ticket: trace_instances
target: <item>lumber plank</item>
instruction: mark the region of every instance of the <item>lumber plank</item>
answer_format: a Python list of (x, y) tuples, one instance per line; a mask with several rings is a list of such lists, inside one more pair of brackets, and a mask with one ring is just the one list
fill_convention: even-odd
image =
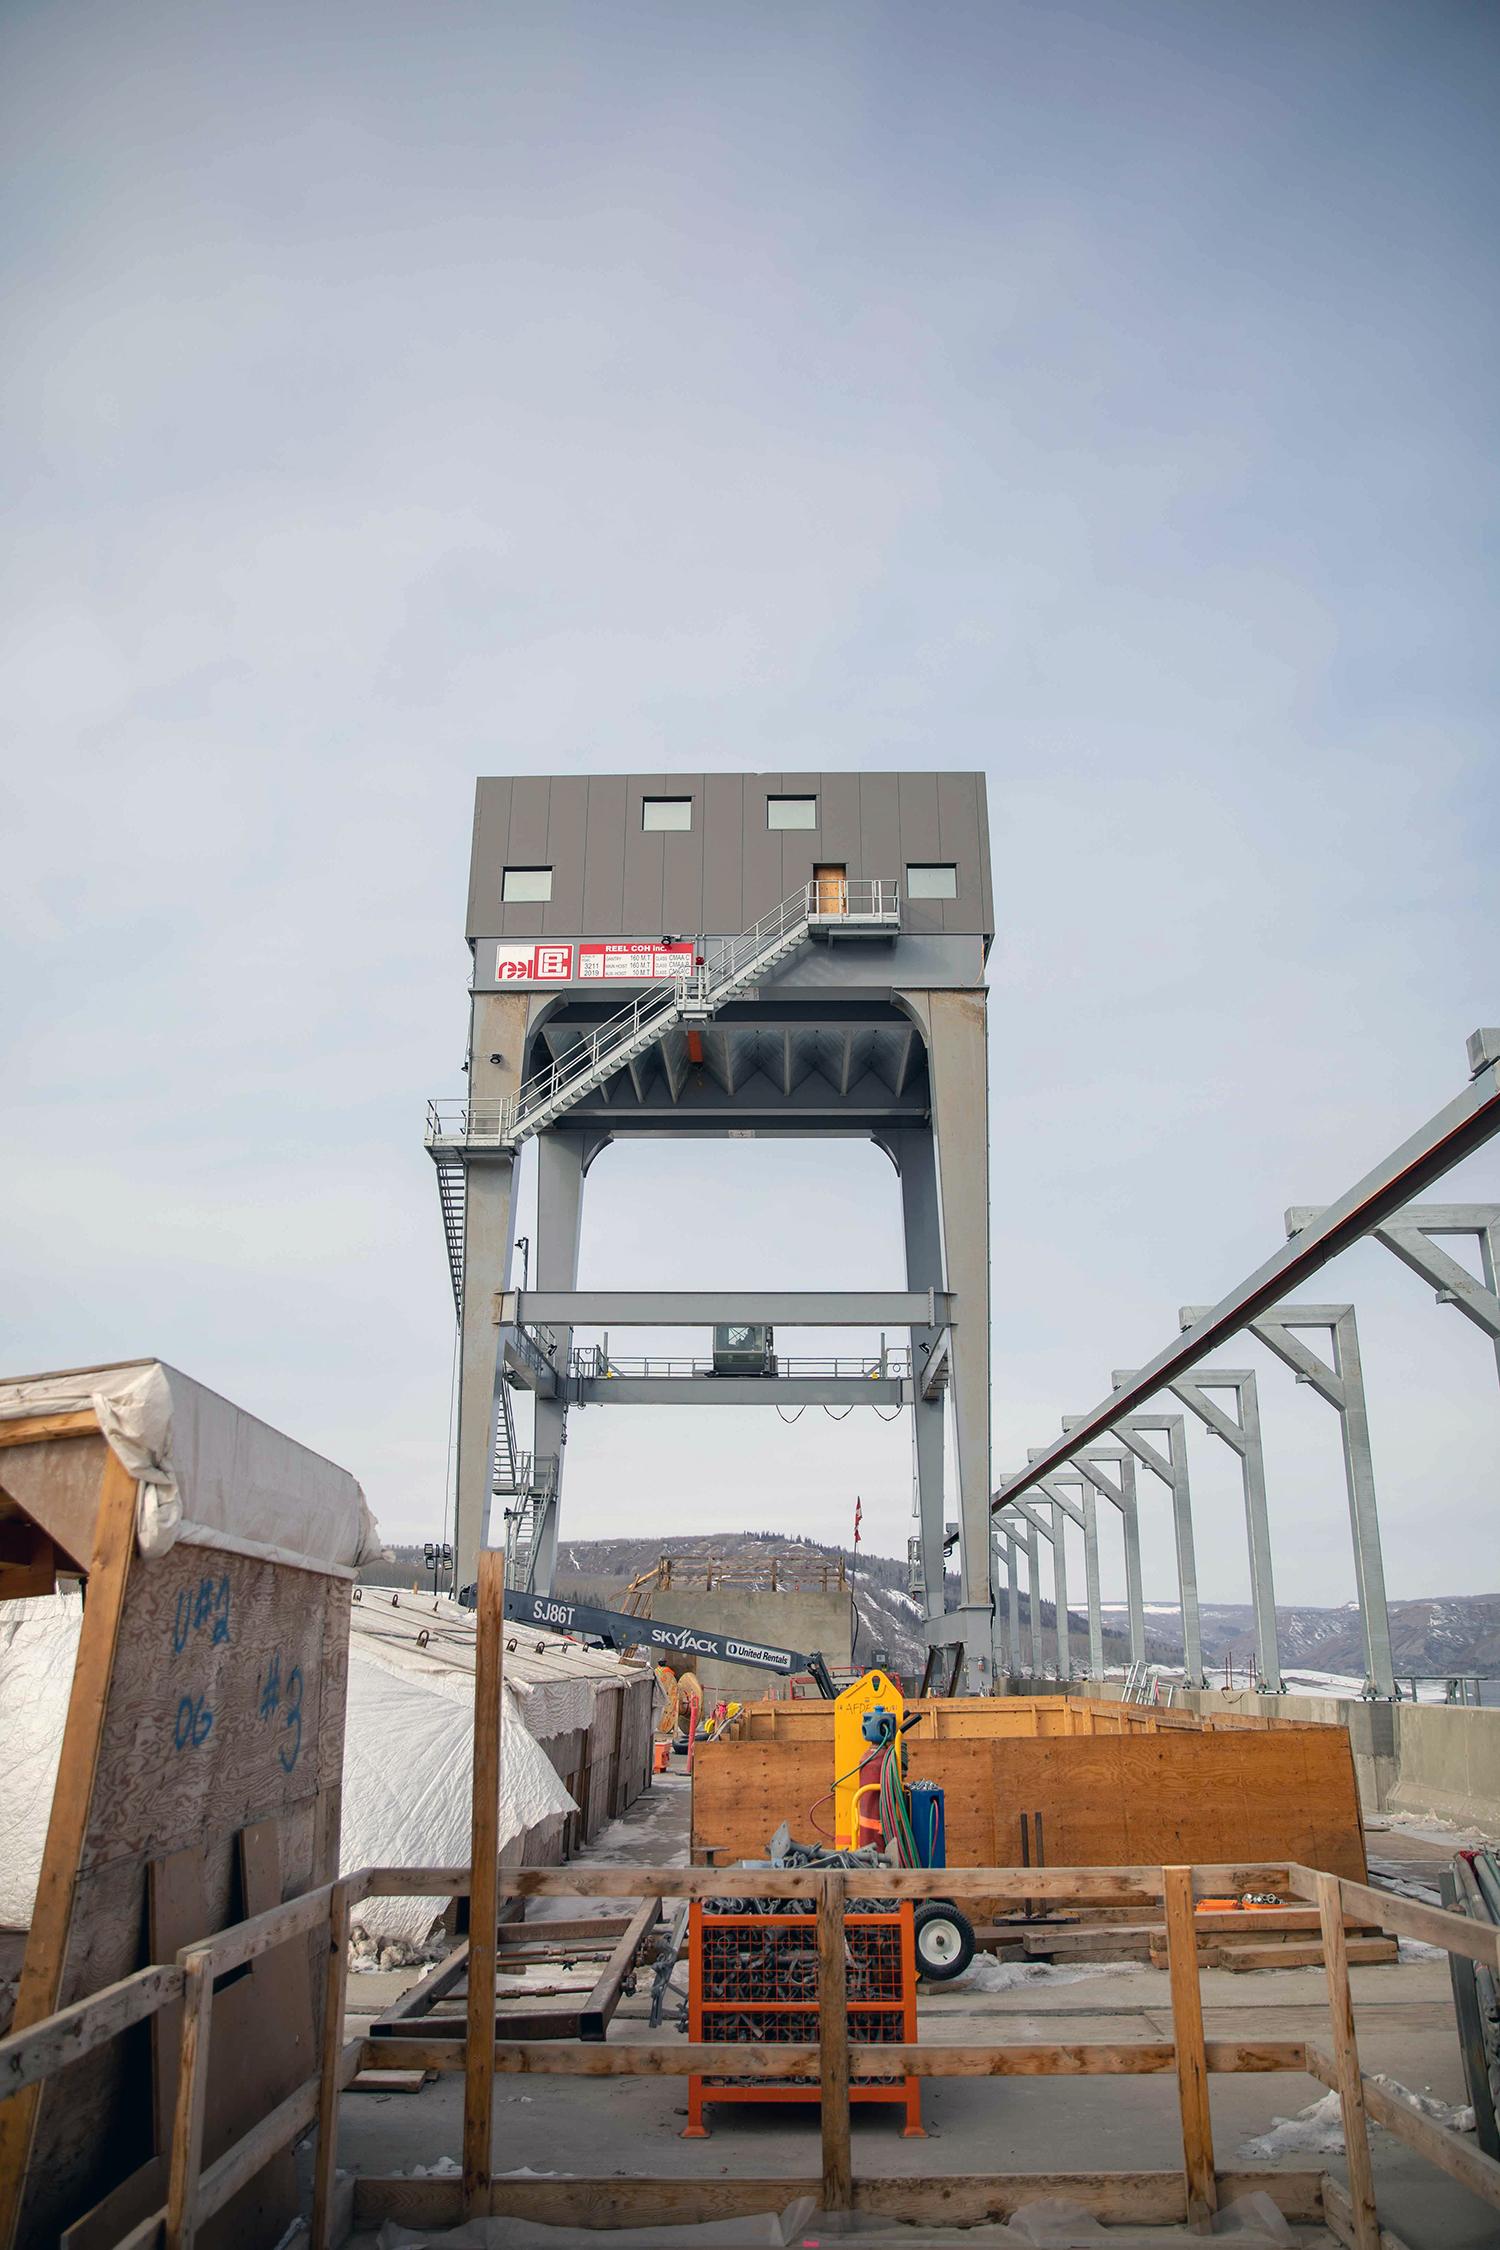
[[(1171, 2042), (1059, 2043), (1030, 2041), (990, 2047), (941, 2043), (850, 2045), (850, 2075), (897, 2073), (931, 2077), (1140, 2075), (1173, 2072), (1177, 2050)], [(725, 2045), (713, 2042), (627, 2042), (616, 2044), (496, 2041), (494, 2068), (498, 2075), (533, 2074), (556, 2076), (680, 2076), (724, 2072)], [(1297, 2041), (1213, 2041), (1205, 2043), (1205, 2067), (1216, 2073), (1300, 2071), (1306, 2067), (1304, 2043)], [(413, 2036), (363, 2043), (364, 2068), (449, 2071), (464, 2067), (458, 2042)], [(818, 2067), (818, 2047), (811, 2045), (733, 2046), (734, 2075), (775, 2079), (810, 2076)]]
[[(1405, 1936), (1459, 1953), (1500, 1973), (1500, 1927), (1483, 1925), (1463, 1915), (1346, 1879), (1340, 1879), (1340, 1897), (1345, 1918), (1361, 1926), (1373, 1926), (1388, 1935)], [(1294, 1861), (1286, 1870), (1287, 1888), (1303, 1899), (1318, 1900), (1319, 1870)]]
[(817, 1907), (820, 2102), (822, 2139), (822, 2208), (830, 2214), (851, 2209), (852, 2199), (849, 2092), (850, 2068), (847, 2008), (846, 1878), (841, 1870), (824, 1871)]
[(371, 2032), (378, 2036), (390, 2025), (406, 2027), (414, 2020), (424, 2017), (435, 2002), (453, 1990), (468, 1973), (468, 1943), (465, 1939), (386, 2009), (370, 2025)]
[[(113, 1451), (107, 1451), (100, 1481), (85, 1608), (67, 1710), (42, 1865), (12, 2023), (13, 2032), (32, 2028), (54, 2013), (61, 1996), (68, 1940), (95, 1792), (105, 1711), (134, 1549), (136, 1482)], [(18, 2223), (35, 2134), (41, 2086), (33, 2082), (0, 2108), (0, 2242), (10, 2242)], [(25, 1444), (28, 1421), (0, 1424), (6, 1444)], [(59, 1417), (81, 1425), (83, 1417)]]
[(72, 1412), (37, 1415), (0, 1420), (0, 1450), (31, 1445), (60, 1438), (81, 1437), (97, 1434), (101, 1428), (91, 1408)]
[(329, 1900), (319, 2068), (316, 2086), (317, 2145), (315, 2150), (310, 2238), (311, 2250), (333, 2250), (339, 2111), (339, 2063), (342, 2053), (351, 1912), (347, 1885), (335, 1881)]
[(168, 2167), (168, 2193), (165, 2229), (166, 2250), (193, 2250), (196, 2228), (206, 2102), (214, 1973), (201, 1957), (185, 1965), (178, 2075)]
[[(1352, 2205), (1343, 2184), (1331, 2175), (1325, 2174), (1322, 2181), (1323, 2217), (1328, 2229), (1347, 2250), (1358, 2250)], [(1407, 2244), (1382, 2226), (1380, 2230), (1380, 2250), (1407, 2250)]]
[[(1314, 1942), (1225, 1943), (1214, 1948), (1213, 1964), (1234, 1971), (1251, 1971), (1261, 1969), (1316, 1967), (1325, 1965), (1324, 1948), (1321, 1940)], [(1349, 1966), (1385, 1965), (1398, 1960), (1396, 1941), (1383, 1937), (1349, 1937), (1344, 1945)]]
[(1379, 2250), (1379, 2228), (1346, 1951), (1340, 1887), (1337, 1877), (1320, 1873), (1317, 1886), (1323, 1941), (1335, 2081), (1339, 2096), (1348, 2171), (1348, 2190), (1357, 2250)]
[[(846, 1872), (847, 1897), (974, 1898), (996, 1897), (1019, 1901), (1032, 1897), (1150, 1906), (1162, 1898), (1162, 1867), (1047, 1866), (1027, 1868), (1012, 1866), (931, 1870), (854, 1869)], [(520, 1897), (713, 1898), (726, 1895), (817, 1899), (821, 1875), (817, 1869), (569, 1867), (510, 1868), (505, 1879), (507, 1892)], [(1233, 1889), (1287, 1889), (1287, 1861), (1212, 1863), (1193, 1868), (1194, 1896), (1216, 1896)], [(410, 1895), (464, 1891), (469, 1871), (379, 1869), (366, 1895)]]
[[(861, 2179), (853, 2185), (852, 2204), (856, 2212), (928, 2224), (969, 2225), (1007, 2219), (1028, 2203), (1049, 2196), (1065, 2196), (1099, 2217), (1148, 2224), (1180, 2223), (1184, 2216), (1183, 2173), (1176, 2171), (914, 2176)], [(675, 2178), (497, 2179), (489, 2196), (491, 2213), (558, 2225), (629, 2226), (664, 2221), (688, 2223), (774, 2211), (821, 2190), (817, 2177), (689, 2179)], [(373, 2228), (388, 2218), (407, 2225), (435, 2227), (456, 2217), (462, 2195), (457, 2180), (364, 2177), (354, 2182), (354, 2221), (359, 2228)], [(1315, 2222), (1323, 2213), (1322, 2176), (1318, 2172), (1264, 2169), (1219, 2175), (1222, 2201), (1262, 2191), (1294, 2222)]]
[(583, 2003), (579, 2016), (579, 2036), (586, 2041), (602, 2041), (621, 1997), (626, 1980), (661, 1913), (661, 1901), (653, 1897), (644, 1901), (617, 1941), (597, 1981)]
[(0, 2101), (62, 2069), (181, 1995), (182, 1971), (174, 1965), (157, 1965), (137, 1972), (23, 2030), (0, 2039)]
[(1163, 1869), (1164, 1899), (1175, 2055), (1182, 2129), (1187, 2218), (1191, 2225), (1206, 2225), (1218, 2206), (1196, 1942), (1191, 1867), (1181, 1866)]
[(463, 2212), (476, 2217), (487, 2211), (492, 2165), (495, 1992), (497, 1946), (503, 1682), (503, 1641), (504, 1556), (493, 1549), (479, 1555), (472, 1788), (470, 1932), (463, 2137)]
[(1500, 2209), (1500, 2163), (1484, 2154), (1470, 2138), (1456, 2133), (1408, 2106), (1396, 2094), (1363, 2076), (1360, 2089), (1365, 2110), (1378, 2122), (1494, 2208)]

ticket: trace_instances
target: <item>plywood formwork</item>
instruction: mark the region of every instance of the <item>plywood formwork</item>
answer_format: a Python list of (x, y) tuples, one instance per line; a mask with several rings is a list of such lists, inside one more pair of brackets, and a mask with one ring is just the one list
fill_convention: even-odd
[[(1290, 1858), (1358, 1881), (1366, 1876), (1364, 1846), (1352, 1752), (1344, 1729), (1298, 1723), (1244, 1730), (1195, 1723), (1110, 1725), (1118, 1705), (1070, 1705), (1059, 1697), (1038, 1710), (1012, 1709), (1013, 1698), (930, 1707), (906, 1739), (908, 1778), (933, 1782), (945, 1790), (948, 1861), (954, 1866), (1149, 1864)], [(765, 1856), (768, 1840), (783, 1820), (801, 1842), (831, 1838), (832, 1723), (827, 1705), (773, 1734), (764, 1705), (721, 1741), (699, 1746), (695, 1761), (692, 1841), (694, 1862), (722, 1865)], [(951, 1735), (939, 1730), (950, 1715), (962, 1721)]]
[[(82, 1581), (85, 1595), (58, 1767), (13, 2021), (18, 2031), (237, 1921), (327, 1882), (337, 1871), (350, 1575), (360, 1535), (351, 1532), (346, 1571), (312, 1555), (298, 1561), (210, 1542), (203, 1529), (146, 1553), (137, 1470), (107, 1440), (95, 1411), (27, 1415), (7, 1396), (0, 1411), (0, 1522), (32, 1526), (52, 1544), (55, 1571)], [(159, 2015), (81, 2061), (64, 2085), (35, 2086), (0, 2106), (0, 2242), (24, 2250), (65, 2239), (78, 2250), (113, 2242), (160, 2199), (175, 2099), (180, 2001), (174, 1996)], [(314, 1961), (306, 1943), (253, 1967), (220, 1996), (224, 2041), (203, 2086), (201, 2133), (209, 2162), (303, 2080), (316, 2058)], [(224, 2244), (276, 2239), (295, 2207), (295, 2175), (287, 2151), (226, 2202), (209, 2241)], [(201, 1417), (188, 1438), (196, 1468), (210, 1451), (204, 1425), (221, 1410), (227, 1460), (251, 1419), (167, 1371)], [(350, 1525), (363, 1509), (352, 1479), (268, 1431), (258, 1470), (301, 1457), (313, 1484), (352, 1495)], [(232, 1516), (235, 1497), (221, 1478), (212, 1498)], [(104, 2201), (97, 2224), (73, 2225)]]

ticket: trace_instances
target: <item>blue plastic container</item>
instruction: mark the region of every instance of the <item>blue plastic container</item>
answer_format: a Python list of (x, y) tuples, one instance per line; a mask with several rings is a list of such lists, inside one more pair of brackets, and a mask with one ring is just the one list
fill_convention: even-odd
[(915, 1781), (909, 1786), (909, 1810), (921, 1866), (932, 1868), (946, 1867), (946, 1848), (944, 1790), (931, 1782)]

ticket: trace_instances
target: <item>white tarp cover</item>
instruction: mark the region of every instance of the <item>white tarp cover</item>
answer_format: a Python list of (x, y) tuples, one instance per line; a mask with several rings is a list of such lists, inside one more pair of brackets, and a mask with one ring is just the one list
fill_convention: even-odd
[[(342, 1818), (341, 1871), (372, 1865), (466, 1865), (470, 1844), (475, 1633), (474, 1615), (449, 1600), (366, 1586), (352, 1607)], [(578, 1809), (536, 1738), (590, 1725), (597, 1696), (620, 1678), (620, 1662), (527, 1628), (524, 1640), (505, 1654), (500, 1835), (502, 1852), (542, 1822)], [(444, 1909), (445, 1901), (422, 1897), (363, 1901), (357, 1918), (371, 1936), (420, 1943)]]
[(158, 1556), (181, 1540), (347, 1577), (380, 1552), (378, 1531), (355, 1477), (162, 1362), (147, 1360), (0, 1382), (0, 1419), (93, 1409), (115, 1453), (139, 1481), (137, 1540), (142, 1556)]
[(30, 1924), (47, 1831), (81, 1626), (82, 1600), (77, 1589), (0, 1603), (0, 1924), (24, 1928)]

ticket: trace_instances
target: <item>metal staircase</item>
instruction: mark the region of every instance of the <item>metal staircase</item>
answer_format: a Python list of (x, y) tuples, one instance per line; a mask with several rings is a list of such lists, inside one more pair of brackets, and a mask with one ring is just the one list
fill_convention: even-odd
[(507, 1503), (504, 1509), (505, 1585), (523, 1591), (532, 1591), (541, 1526), (548, 1510), (556, 1504), (557, 1465), (556, 1458), (538, 1461), (530, 1454), (518, 1455), (512, 1475), (514, 1490), (503, 1496)]
[[(468, 1146), (507, 1151), (548, 1126), (680, 1024), (705, 1022), (728, 1002), (769, 975), (804, 943), (816, 937), (891, 937), (900, 930), (900, 905), (896, 884), (878, 879), (826, 879), (805, 884), (747, 931), (711, 946), (702, 960), (664, 986), (641, 995), (508, 1096), (495, 1103), (460, 1108), (455, 1118), (437, 1104), (429, 1104), (427, 1143), (442, 1179)], [(450, 1264), (461, 1287), (462, 1253), (449, 1234)], [(445, 1225), (450, 1202), (461, 1212), (461, 1202), (450, 1192), (444, 1199)]]
[(441, 1213), (450, 1266), (450, 1272), (456, 1313), (462, 1318), (466, 1197), (466, 1176), (462, 1158), (455, 1150), (434, 1148), (432, 1152), (437, 1169)]

